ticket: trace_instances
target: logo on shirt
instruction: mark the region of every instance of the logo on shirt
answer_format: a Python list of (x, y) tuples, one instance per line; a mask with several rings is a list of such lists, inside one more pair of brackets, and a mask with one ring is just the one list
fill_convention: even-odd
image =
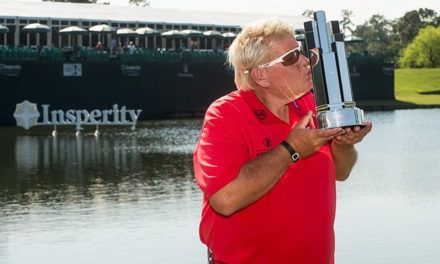
[(262, 109), (257, 109), (255, 112), (256, 115), (258, 119), (262, 120), (266, 119), (267, 115), (266, 116), (266, 111)]
[(263, 154), (270, 150), (272, 145), (272, 142), (270, 138), (266, 137), (262, 140), (263, 146), (262, 148), (260, 144), (260, 146), (261, 147), (256, 150), (256, 155), (258, 156)]
[(270, 147), (271, 145), (272, 144), (270, 139), (266, 137), (266, 138), (263, 139), (263, 143), (265, 147)]

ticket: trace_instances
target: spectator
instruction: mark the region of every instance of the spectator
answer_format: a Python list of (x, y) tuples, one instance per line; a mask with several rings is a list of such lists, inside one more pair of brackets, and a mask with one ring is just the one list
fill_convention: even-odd
[(136, 50), (136, 48), (132, 41), (130, 41), (129, 44), (128, 49), (130, 54), (134, 54)]
[(103, 51), (102, 44), (101, 46), (101, 41), (98, 41), (97, 45), (95, 46), (95, 50), (100, 52)]

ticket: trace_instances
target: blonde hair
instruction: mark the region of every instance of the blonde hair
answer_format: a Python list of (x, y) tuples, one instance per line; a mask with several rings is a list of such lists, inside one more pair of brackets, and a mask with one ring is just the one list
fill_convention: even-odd
[(250, 72), (246, 74), (244, 71), (249, 70), (270, 60), (272, 55), (271, 52), (271, 47), (276, 43), (280, 42), (288, 35), (294, 36), (294, 28), (286, 22), (277, 18), (268, 18), (270, 19), (261, 20), (253, 22), (245, 26), (232, 43), (227, 52), (227, 61), (235, 70), (235, 81), (238, 88), (244, 90), (250, 89), (254, 83), (250, 74)]

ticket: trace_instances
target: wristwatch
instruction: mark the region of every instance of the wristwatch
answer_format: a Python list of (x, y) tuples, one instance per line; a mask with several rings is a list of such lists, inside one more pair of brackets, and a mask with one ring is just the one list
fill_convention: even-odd
[(291, 146), (287, 141), (282, 141), (281, 144), (283, 146), (288, 150), (291, 156), (291, 158), (293, 162), (297, 162), (300, 157), (299, 155)]

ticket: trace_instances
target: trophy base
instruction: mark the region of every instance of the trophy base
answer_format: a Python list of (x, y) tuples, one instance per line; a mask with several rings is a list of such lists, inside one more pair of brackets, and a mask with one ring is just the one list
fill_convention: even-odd
[(318, 125), (320, 129), (325, 128), (347, 127), (360, 126), (365, 126), (364, 113), (361, 109), (355, 107), (351, 108), (345, 108), (330, 110), (319, 112), (317, 114)]

